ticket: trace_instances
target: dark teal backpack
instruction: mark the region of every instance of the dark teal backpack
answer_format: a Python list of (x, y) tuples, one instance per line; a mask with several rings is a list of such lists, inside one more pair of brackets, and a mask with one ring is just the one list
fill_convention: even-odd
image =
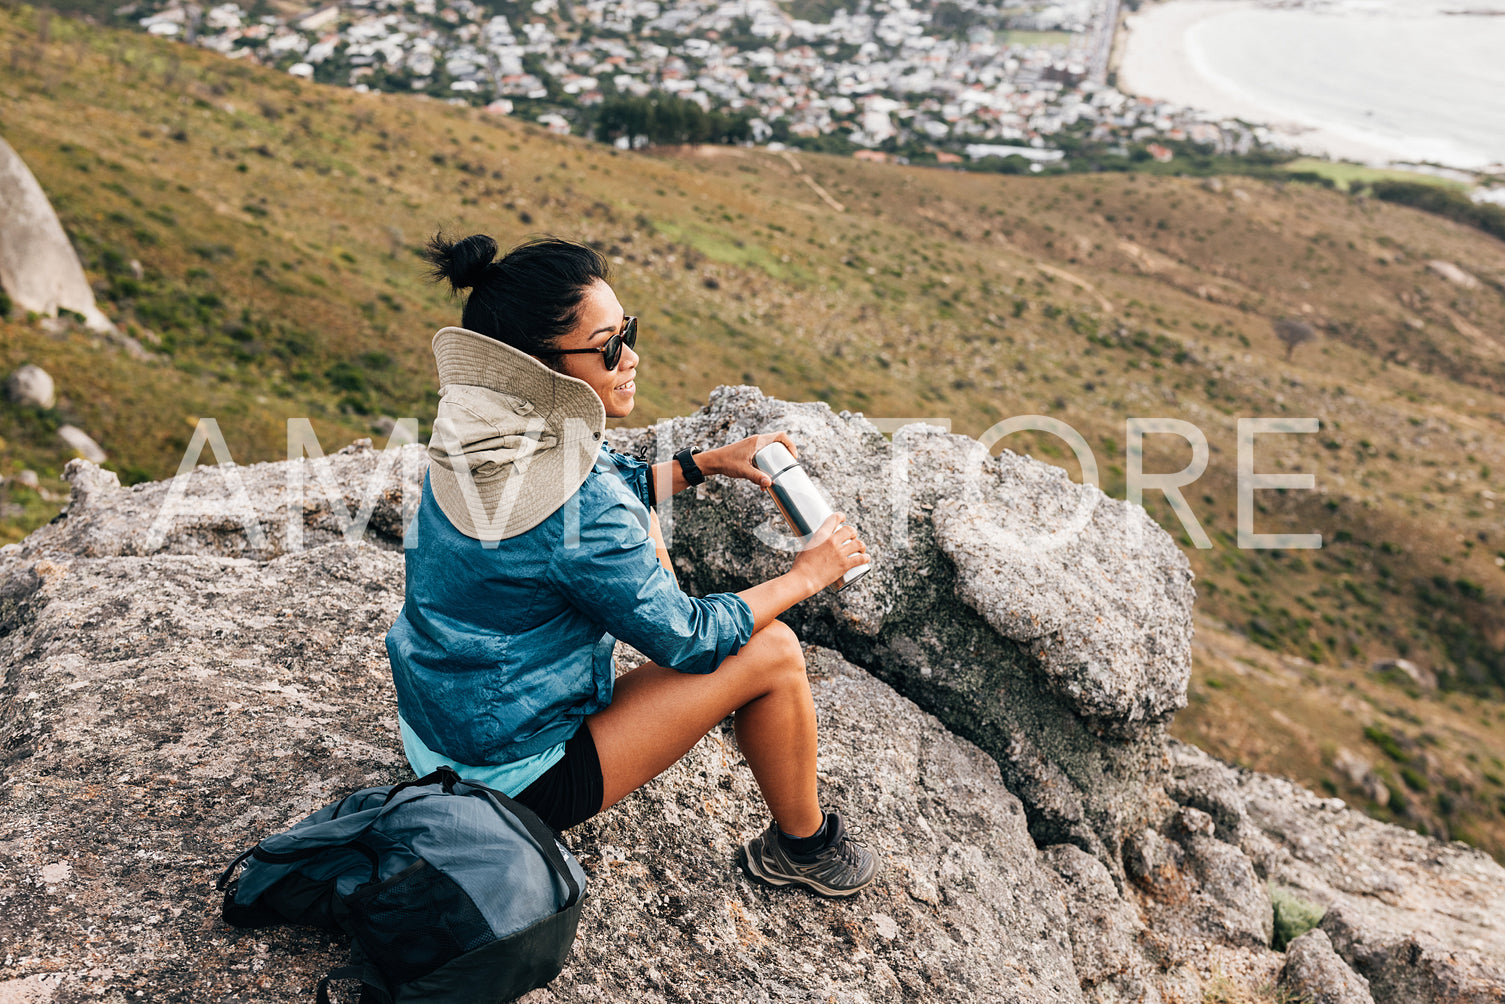
[(363, 1004), (502, 1004), (549, 982), (560, 972), (574, 940), (587, 878), (578, 862), (537, 815), (499, 792), (460, 778), (452, 768), (443, 768), (405, 784), (360, 790), (243, 852), (219, 878), (225, 921), (241, 928), (287, 923), (344, 930), (352, 941), (352, 965), (331, 972), (318, 986), (317, 1002), (327, 1004), (330, 979), (361, 979)]

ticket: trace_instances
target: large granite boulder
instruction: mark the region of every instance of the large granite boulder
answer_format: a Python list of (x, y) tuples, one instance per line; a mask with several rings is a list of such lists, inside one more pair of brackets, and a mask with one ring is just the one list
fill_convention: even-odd
[[(1188, 561), (1144, 510), (1068, 480), (1063, 470), (1010, 453), (992, 458), (979, 441), (918, 424), (902, 428), (891, 442), (863, 417), (766, 397), (753, 387), (720, 387), (698, 413), (613, 437), (618, 449), (666, 458), (686, 446), (709, 448), (749, 435), (785, 429), (797, 445), (800, 462), (865, 538), (874, 570), (847, 589), (803, 603), (789, 618), (804, 638), (837, 648), (995, 757), (1010, 788), (1022, 799), (1037, 843), (1073, 843), (1098, 857), (1121, 882), (1121, 846), (1129, 834), (1164, 820), (1169, 807), (1160, 784), (1164, 721), (1184, 703), (1190, 668), (1192, 590)], [(791, 556), (777, 549), (779, 519), (769, 497), (748, 482), (717, 479), (677, 498), (662, 519), (683, 579), (706, 591), (742, 588), (787, 568)]]
[[(887, 867), (875, 889), (841, 903), (751, 885), (732, 864), (736, 844), (765, 823), (763, 808), (728, 730), (717, 729), (661, 779), (568, 836), (590, 872), (593, 895), (569, 969), (532, 1000), (1169, 1001), (1272, 987), (1310, 973), (1270, 948), (1271, 887), (1327, 910), (1321, 931), (1379, 1002), (1501, 1001), (1505, 870), (1480, 853), (1383, 825), (1279, 779), (1234, 769), (1162, 733), (1185, 678), (1173, 644), (1188, 596), (1185, 573), (1135, 515), (1015, 456), (983, 462), (962, 439), (923, 429), (902, 434), (905, 462), (860, 419), (726, 390), (686, 427), (619, 433), (619, 444), (715, 444), (738, 436), (763, 408), (802, 445), (802, 456), (868, 535), (880, 565), (864, 584), (802, 605), (791, 618), (805, 635), (822, 734), (821, 782), (825, 799), (848, 810)], [(236, 851), (353, 788), (405, 778), (382, 639), (402, 599), (402, 535), (425, 465), (420, 446), (378, 451), (365, 442), (316, 461), (198, 468), (173, 481), (122, 488), (112, 474), (80, 459), (66, 469), (74, 492), (66, 515), (0, 555), (0, 1001), (300, 1001), (346, 951), (342, 939), (295, 929), (238, 932), (220, 923), (211, 880)], [(763, 543), (770, 505), (749, 487), (719, 484), (673, 506), (673, 549), (685, 580), (707, 589), (782, 570), (790, 559)], [(1033, 561), (1030, 582), (987, 564), (985, 514), (1028, 535), (1049, 532), (1019, 512), (1070, 513), (1073, 498), (1093, 500), (1074, 558), (1000, 551), (998, 562)], [(1128, 693), (1103, 666), (1118, 666), (1153, 694)], [(1073, 560), (1099, 577), (1090, 591), (1069, 580)], [(1145, 547), (1139, 573), (1124, 568), (1128, 547)], [(910, 493), (896, 520), (884, 492)], [(1336, 971), (1311, 937), (1305, 953)], [(1092, 625), (1075, 624), (1073, 608), (1092, 611)], [(1147, 595), (1111, 596), (1117, 582)], [(1051, 631), (1024, 638), (1036, 618)]]
[[(133, 998), (144, 987), (153, 1001), (307, 1001), (321, 972), (340, 962), (344, 946), (319, 933), (295, 930), (234, 931), (219, 921), (215, 877), (240, 849), (352, 789), (406, 778), (382, 636), (401, 603), (402, 555), (359, 543), (325, 545), (263, 562), (204, 555), (44, 559), (7, 583), (0, 657), (9, 668), (4, 701), (5, 788), (0, 796), (0, 939), (6, 951), (0, 981), (61, 972), (57, 1001)], [(827, 651), (809, 659), (823, 735), (821, 775), (825, 799), (848, 810), (869, 845), (887, 860), (880, 885), (857, 900), (836, 904), (751, 884), (733, 863), (738, 843), (767, 824), (764, 810), (729, 729), (716, 730), (665, 776), (568, 837), (591, 874), (591, 898), (569, 970), (537, 999), (626, 1001), (676, 988), (707, 1002), (789, 994), (899, 1002), (931, 989), (950, 998), (983, 1000), (998, 990), (1027, 1001), (1079, 1001), (1064, 905), (1027, 832), (1021, 807), (1002, 785), (995, 763), (888, 688)]]
[(8, 378), (6, 384), (6, 392), (9, 400), (24, 407), (46, 409), (54, 407), (56, 403), (56, 389), (54, 380), (48, 372), (37, 365), (27, 363), (17, 368)]
[(89, 328), (103, 332), (114, 332), (114, 324), (97, 308), (91, 288), (77, 256), (47, 196), (23, 160), (4, 139), (0, 138), (0, 269), (0, 284), (20, 310), (55, 316), (61, 307), (81, 315)]

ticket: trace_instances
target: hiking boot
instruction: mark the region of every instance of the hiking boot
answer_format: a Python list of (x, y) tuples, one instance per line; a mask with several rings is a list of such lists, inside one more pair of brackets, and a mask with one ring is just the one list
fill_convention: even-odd
[(825, 848), (810, 855), (795, 855), (783, 848), (776, 823), (744, 845), (745, 868), (755, 878), (771, 885), (801, 884), (825, 897), (842, 897), (854, 894), (871, 884), (878, 870), (877, 860), (871, 853), (847, 837), (840, 814), (832, 811), (825, 817), (830, 838)]

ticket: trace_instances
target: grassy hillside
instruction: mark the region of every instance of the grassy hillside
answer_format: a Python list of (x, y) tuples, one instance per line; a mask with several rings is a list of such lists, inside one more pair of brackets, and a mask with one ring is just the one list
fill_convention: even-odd
[[(1197, 425), (1210, 443), (1209, 468), (1184, 494), (1211, 545), (1203, 550), (1157, 492), (1145, 504), (1184, 547), (1198, 576), (1199, 648), (1192, 702), (1175, 729), (1230, 760), (1289, 774), (1398, 821), (1505, 852), (1505, 736), (1498, 699), (1505, 681), (1505, 538), (1495, 496), (1505, 493), (1505, 243), (1417, 211), (1303, 184), (1110, 175), (1045, 178), (982, 176), (736, 147), (625, 153), (432, 100), (331, 90), (182, 46), (12, 8), (0, 10), (0, 132), (27, 161), (53, 199), (107, 311), (148, 352), (146, 360), (114, 341), (16, 318), (0, 323), (0, 370), (34, 360), (58, 379), (59, 406), (43, 413), (0, 403), (0, 474), (38, 470), (46, 495), (9, 487), (0, 532), (12, 541), (58, 510), (61, 422), (77, 423), (101, 442), (126, 481), (171, 475), (199, 416), (216, 417), (240, 463), (283, 456), (288, 416), (310, 416), (327, 451), (382, 427), (381, 417), (433, 417), (432, 331), (458, 318), (458, 305), (421, 279), (416, 249), (433, 230), (493, 233), (502, 244), (544, 230), (595, 242), (614, 258), (621, 302), (644, 319), (638, 424), (694, 408), (716, 383), (753, 382), (772, 394), (885, 416), (949, 418), (955, 431), (976, 435), (1016, 414), (1052, 415), (1079, 430), (1093, 447), (1106, 492), (1125, 496), (1128, 418), (1170, 417)], [(1318, 490), (1257, 493), (1256, 532), (1321, 532), (1320, 551), (1237, 548), (1237, 420), (1278, 416), (1319, 418), (1320, 432), (1258, 439), (1256, 471), (1314, 473)], [(1401, 655), (1438, 673), (1442, 695), (1369, 671), (1374, 660)], [(1144, 471), (1177, 472), (1192, 459), (1185, 440), (1158, 434), (1146, 439)], [(1015, 434), (1002, 445), (1080, 470), (1064, 444), (1045, 435)], [(1321, 337), (1287, 355), (1271, 323), (1304, 317)], [(1478, 280), (1471, 288), (1445, 278), (1429, 261), (1451, 262)], [(1365, 760), (1390, 795), (1352, 778)]]

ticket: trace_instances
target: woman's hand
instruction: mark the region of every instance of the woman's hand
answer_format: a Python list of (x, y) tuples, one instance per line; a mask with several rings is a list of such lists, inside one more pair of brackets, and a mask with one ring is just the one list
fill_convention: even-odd
[(851, 569), (869, 562), (865, 545), (858, 536), (855, 529), (843, 523), (844, 514), (834, 513), (811, 536), (809, 543), (796, 557), (791, 574), (804, 578), (810, 588), (810, 596), (830, 585)]
[(739, 592), (753, 614), (755, 632), (760, 631), (790, 607), (816, 594), (853, 568), (870, 562), (865, 547), (853, 528), (842, 524), (843, 514), (837, 513), (831, 516), (812, 535), (807, 547), (798, 554), (791, 571)]
[(771, 478), (758, 469), (753, 461), (754, 453), (775, 442), (783, 444), (797, 459), (797, 450), (786, 433), (779, 432), (747, 437), (742, 440), (700, 454), (697, 458), (697, 463), (704, 472), (748, 480), (762, 489), (771, 485)]

